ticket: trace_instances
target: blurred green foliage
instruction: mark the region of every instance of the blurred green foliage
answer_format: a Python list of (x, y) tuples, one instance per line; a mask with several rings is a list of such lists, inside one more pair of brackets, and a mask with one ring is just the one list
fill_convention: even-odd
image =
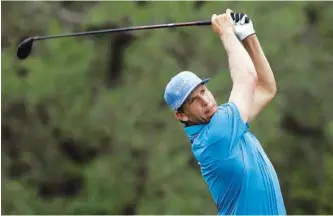
[(226, 8), (247, 13), (253, 20), (257, 34), (274, 71), (278, 86), (278, 93), (276, 98), (251, 126), (276, 168), (280, 179), (288, 214), (332, 214), (333, 180), (333, 103), (331, 90), (333, 86), (333, 24), (332, 2), (194, 2), (42, 2), (2, 2), (2, 42), (1, 47), (2, 83), (2, 214), (216, 214), (216, 209), (190, 150), (190, 146), (180, 123), (175, 120), (163, 100), (164, 88), (170, 77), (183, 70), (190, 70), (202, 77), (212, 77), (209, 86), (219, 103), (224, 103), (229, 95), (231, 84), (226, 55), (221, 43), (210, 27), (194, 27), (154, 30), (50, 40), (35, 42), (32, 55), (24, 61), (19, 61), (16, 57), (17, 44), (27, 35), (57, 34), (66, 32), (140, 25), (210, 19), (212, 14), (224, 12)]

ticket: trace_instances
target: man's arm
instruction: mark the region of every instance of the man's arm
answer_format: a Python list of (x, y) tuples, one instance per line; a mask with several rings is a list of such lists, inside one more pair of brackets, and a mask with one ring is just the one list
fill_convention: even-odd
[(212, 22), (214, 30), (220, 34), (220, 38), (228, 55), (228, 59), (231, 77), (233, 82), (233, 85), (229, 101), (234, 103), (237, 107), (240, 113), (241, 117), (244, 122), (248, 122), (250, 114), (254, 96), (254, 91), (256, 86), (257, 80), (257, 74), (253, 63), (248, 53), (243, 46), (236, 36), (232, 27), (230, 31), (229, 24), (233, 25), (230, 15), (231, 11), (227, 10), (226, 14), (218, 16), (212, 17)]
[(257, 36), (254, 34), (243, 40), (243, 44), (245, 48), (249, 54), (254, 64), (256, 71), (257, 71), (258, 81), (255, 88), (254, 94), (254, 98), (249, 116), (249, 121), (254, 120), (267, 104), (272, 101), (272, 100), (276, 94), (277, 89), (275, 79), (272, 71), (268, 61), (265, 56)]

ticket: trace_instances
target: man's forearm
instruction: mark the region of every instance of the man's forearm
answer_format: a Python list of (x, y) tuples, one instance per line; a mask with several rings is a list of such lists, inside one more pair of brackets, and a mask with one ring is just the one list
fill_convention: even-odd
[(228, 55), (228, 56), (230, 71), (233, 82), (245, 82), (258, 79), (256, 71), (253, 63), (249, 55), (249, 54), (242, 45), (237, 38), (235, 34), (231, 33), (226, 33), (228, 34), (224, 34), (220, 37), (223, 44)]
[(258, 80), (257, 85), (261, 91), (265, 91), (265, 92), (274, 96), (276, 92), (276, 84), (273, 72), (272, 71), (268, 61), (266, 58), (262, 49), (259, 41), (256, 35), (255, 34), (250, 36), (243, 41), (243, 44), (245, 48), (249, 54), (254, 64), (255, 68), (257, 72)]

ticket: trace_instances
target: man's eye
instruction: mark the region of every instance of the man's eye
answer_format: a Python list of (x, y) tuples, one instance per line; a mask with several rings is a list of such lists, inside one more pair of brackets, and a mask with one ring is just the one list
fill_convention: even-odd
[(202, 88), (201, 93), (204, 93), (205, 91), (205, 89), (203, 89)]
[(189, 102), (189, 104), (192, 104), (194, 102), (195, 98), (192, 98)]

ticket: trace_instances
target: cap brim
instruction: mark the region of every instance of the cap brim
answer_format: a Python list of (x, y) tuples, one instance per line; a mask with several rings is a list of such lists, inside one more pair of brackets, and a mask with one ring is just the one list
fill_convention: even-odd
[(201, 83), (201, 84), (205, 84), (205, 83), (209, 82), (210, 78), (205, 78), (207, 79), (203, 79)]
[(198, 85), (203, 84), (205, 84), (209, 82), (210, 78), (205, 78), (207, 79), (204, 79), (199, 83), (198, 84), (193, 86), (187, 93), (184, 98), (181, 102), (179, 106), (180, 107), (178, 107), (174, 110), (177, 110), (182, 106), (189, 96), (198, 86)]

